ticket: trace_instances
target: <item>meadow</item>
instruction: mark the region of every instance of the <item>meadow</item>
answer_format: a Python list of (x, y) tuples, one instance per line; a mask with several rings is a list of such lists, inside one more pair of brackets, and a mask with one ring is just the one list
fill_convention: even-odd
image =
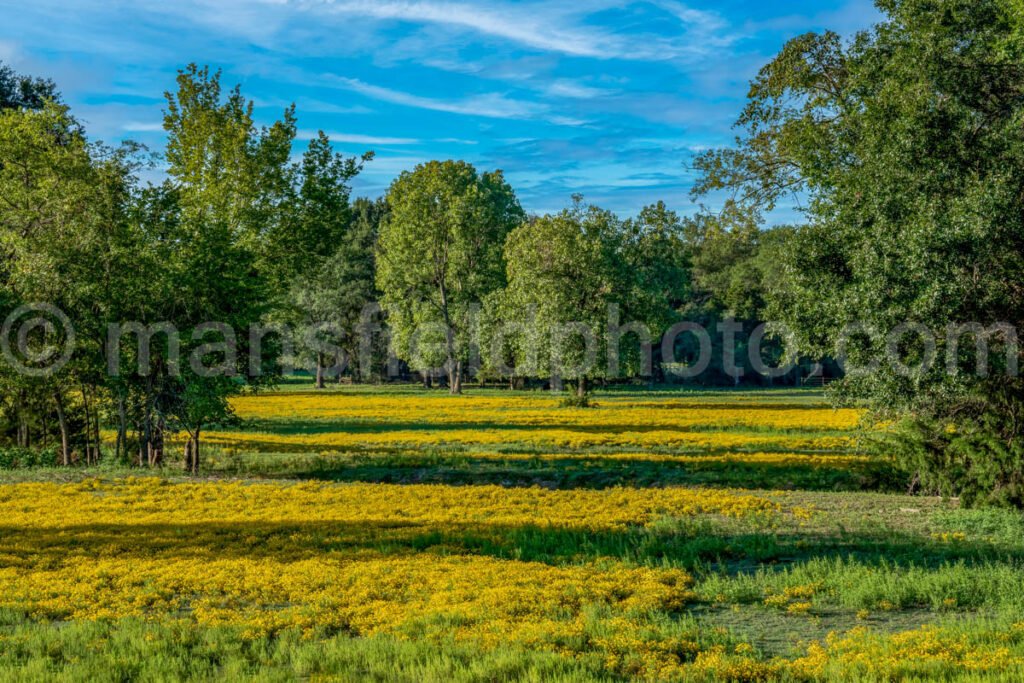
[(592, 408), (565, 408), (549, 393), (470, 389), (463, 397), (411, 388), (338, 387), (319, 392), (294, 383), (279, 391), (233, 399), (241, 426), (205, 432), (206, 477), (185, 477), (170, 466), (148, 477), (114, 467), (3, 472), (0, 493), (0, 678), (7, 680), (168, 680), (183, 679), (483, 681), (502, 680), (1020, 680), (1024, 675), (1024, 516), (1011, 510), (961, 510), (955, 501), (906, 496), (888, 463), (866, 451), (864, 440), (873, 429), (856, 409), (834, 409), (811, 390), (610, 390), (596, 394)]

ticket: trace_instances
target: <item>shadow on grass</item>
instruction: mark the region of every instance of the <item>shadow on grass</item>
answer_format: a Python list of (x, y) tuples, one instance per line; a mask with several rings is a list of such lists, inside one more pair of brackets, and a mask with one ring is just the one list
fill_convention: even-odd
[(294, 454), (256, 454), (233, 457), (222, 471), (268, 478), (319, 480), (342, 482), (391, 483), (491, 484), (512, 487), (538, 486), (555, 489), (600, 489), (621, 486), (643, 488), (683, 485), (724, 486), (733, 488), (824, 491), (899, 490), (900, 478), (884, 463), (852, 462), (843, 467), (796, 463), (777, 464), (749, 462), (688, 460), (684, 457), (668, 461), (654, 461), (642, 458), (603, 457), (523, 458), (477, 457), (457, 453), (417, 454), (350, 454), (325, 456)]
[(1024, 558), (1024, 550), (986, 542), (943, 543), (896, 531), (844, 533), (785, 531), (778, 533), (737, 528), (738, 521), (703, 518), (668, 520), (651, 526), (601, 531), (535, 525), (404, 523), (395, 521), (221, 522), (183, 524), (102, 524), (47, 528), (0, 527), (0, 567), (47, 567), (56, 570), (67, 557), (117, 557), (123, 560), (187, 558), (209, 561), (240, 558), (275, 559), (290, 563), (315, 558), (352, 560), (377, 554), (411, 556), (424, 553), (476, 555), (557, 565), (613, 559), (639, 565), (722, 571), (735, 574), (751, 573), (759, 569), (785, 568), (812, 558), (853, 560), (889, 568), (904, 566), (932, 568), (953, 562), (976, 564), (1020, 563)]
[(556, 430), (568, 430), (588, 434), (608, 434), (657, 432), (747, 434), (754, 437), (769, 434), (779, 434), (791, 436), (852, 436), (855, 432), (840, 430), (824, 430), (820, 428), (782, 428), (769, 425), (745, 424), (702, 425), (695, 424), (678, 427), (667, 425), (629, 423), (590, 425), (574, 422), (571, 414), (566, 414), (564, 421), (541, 424), (517, 421), (514, 411), (502, 422), (488, 421), (434, 422), (426, 421), (406, 422), (394, 420), (338, 418), (306, 419), (286, 418), (273, 418), (245, 419), (244, 424), (245, 431), (257, 434), (264, 432), (279, 434), (326, 434), (335, 433), (374, 434), (398, 431), (419, 431), (440, 432), (461, 430), (542, 432)]

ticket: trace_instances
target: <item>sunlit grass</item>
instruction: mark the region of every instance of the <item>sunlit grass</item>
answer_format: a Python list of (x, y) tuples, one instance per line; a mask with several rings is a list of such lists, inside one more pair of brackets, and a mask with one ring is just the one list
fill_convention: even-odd
[(0, 494), (0, 677), (113, 679), (179, 676), (279, 679), (330, 677), (390, 680), (730, 680), (880, 680), (921, 678), (1019, 680), (1024, 674), (1024, 520), (1014, 511), (964, 511), (953, 502), (866, 491), (890, 484), (885, 463), (858, 450), (865, 429), (856, 411), (834, 412), (813, 392), (612, 392), (598, 395), (593, 410), (564, 409), (548, 394), (473, 391), (460, 398), (408, 389), (333, 388), (321, 394), (291, 386), (282, 393), (239, 399), (242, 427), (205, 431), (204, 457), (211, 480), (193, 481), (171, 469), (140, 479), (117, 467), (11, 473)]

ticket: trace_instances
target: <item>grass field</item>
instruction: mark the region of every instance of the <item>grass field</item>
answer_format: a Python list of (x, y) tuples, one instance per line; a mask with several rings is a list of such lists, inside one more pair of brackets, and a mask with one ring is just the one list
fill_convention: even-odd
[(1021, 680), (1024, 676), (1024, 518), (1017, 512), (959, 510), (955, 502), (900, 495), (886, 464), (864, 455), (859, 412), (832, 409), (815, 393), (799, 391), (612, 391), (596, 395), (596, 408), (570, 410), (548, 394), (472, 390), (460, 398), (413, 389), (340, 388), (318, 393), (293, 384), (279, 392), (236, 400), (243, 427), (204, 435), (207, 478), (186, 479), (173, 470), (145, 475), (113, 469), (8, 472), (0, 488), (0, 677), (6, 680), (336, 679), (341, 680), (839, 680)]

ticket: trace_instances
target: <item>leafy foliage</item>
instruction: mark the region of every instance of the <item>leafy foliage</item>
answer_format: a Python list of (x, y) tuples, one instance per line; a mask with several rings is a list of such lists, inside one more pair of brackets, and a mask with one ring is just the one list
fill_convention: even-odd
[[(479, 173), (468, 163), (451, 161), (423, 163), (411, 172), (404, 172), (394, 181), (387, 194), (389, 213), (380, 230), (376, 279), (389, 320), (396, 351), (418, 370), (444, 366), (451, 392), (459, 393), (465, 366), (470, 359), (472, 331), (480, 302), (504, 284), (502, 248), (506, 236), (524, 217), (523, 211), (500, 171)], [(414, 339), (414, 331), (433, 324), (437, 334), (433, 340)]]
[[(696, 162), (705, 174), (699, 190), (733, 189), (741, 201), (771, 207), (786, 193), (797, 192), (807, 200), (808, 225), (794, 235), (784, 268), (785, 294), (776, 298), (777, 308), (808, 354), (841, 354), (845, 329), (854, 324), (880, 333), (859, 336), (861, 358), (886, 359), (886, 334), (905, 323), (924, 323), (937, 337), (937, 363), (925, 364), (927, 348), (910, 340), (898, 346), (898, 363), (885, 362), (867, 372), (852, 372), (839, 388), (842, 399), (867, 398), (878, 411), (907, 414), (938, 423), (957, 422), (980, 396), (998, 416), (1021, 394), (1021, 380), (1007, 375), (1020, 351), (1006, 339), (993, 334), (996, 356), (1011, 359), (987, 373), (946, 372), (945, 358), (960, 363), (945, 334), (947, 326), (975, 322), (986, 328), (1004, 322), (1019, 327), (1024, 317), (1024, 298), (1018, 283), (1024, 278), (1024, 197), (1024, 134), (1019, 123), (1024, 112), (1024, 37), (1018, 5), (1004, 0), (886, 0), (878, 4), (888, 15), (887, 20), (845, 44), (835, 33), (809, 34), (792, 40), (752, 83), (748, 104), (738, 122), (743, 131), (735, 148), (707, 153)], [(953, 477), (962, 488), (994, 484), (978, 468)], [(1000, 438), (1008, 453), (1021, 434), (1003, 432)]]

